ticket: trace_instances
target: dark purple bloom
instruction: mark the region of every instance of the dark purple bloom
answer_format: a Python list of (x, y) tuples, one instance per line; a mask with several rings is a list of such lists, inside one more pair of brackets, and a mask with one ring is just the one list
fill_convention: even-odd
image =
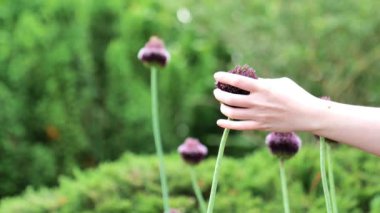
[[(246, 65), (241, 66), (237, 65), (235, 68), (227, 72), (237, 74), (252, 78), (256, 79), (258, 78), (254, 69)], [(239, 88), (237, 87), (222, 83), (218, 82), (217, 81), (216, 87), (224, 91), (236, 94), (239, 94), (248, 95), (250, 92)]]
[(138, 59), (145, 63), (149, 64), (147, 65), (152, 65), (157, 64), (163, 67), (165, 66), (170, 59), (170, 55), (168, 51), (165, 48), (164, 42), (159, 38), (156, 36), (152, 36), (142, 49), (138, 52)]
[(295, 155), (301, 147), (301, 140), (296, 133), (292, 132), (272, 132), (266, 136), (266, 143), (268, 146), (272, 154), (280, 158), (281, 159), (288, 159)]
[(207, 147), (200, 143), (199, 139), (188, 137), (185, 141), (185, 142), (178, 147), (178, 151), (181, 155), (185, 162), (186, 162), (193, 165), (197, 164), (204, 159), (205, 156), (207, 155), (208, 151)]

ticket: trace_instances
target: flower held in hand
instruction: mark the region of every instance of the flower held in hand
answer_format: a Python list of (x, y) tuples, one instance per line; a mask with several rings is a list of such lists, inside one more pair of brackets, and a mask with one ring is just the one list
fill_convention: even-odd
[[(256, 74), (255, 70), (247, 65), (240, 66), (238, 65), (233, 69), (229, 71), (229, 73), (242, 75), (248, 77), (256, 79), (258, 78)], [(247, 95), (251, 92), (244, 90), (243, 90), (234, 86), (218, 82), (217, 81), (216, 87), (224, 91), (236, 94), (240, 94)]]

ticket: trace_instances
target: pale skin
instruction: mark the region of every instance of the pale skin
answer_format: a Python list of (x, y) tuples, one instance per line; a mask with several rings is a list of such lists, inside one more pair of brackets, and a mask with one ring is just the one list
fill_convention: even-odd
[(220, 127), (238, 130), (258, 130), (282, 132), (297, 131), (304, 131), (340, 142), (380, 156), (380, 108), (374, 107), (369, 107), (345, 104), (321, 99), (312, 95), (289, 78), (267, 79), (254, 79), (235, 74), (224, 72), (218, 72), (213, 75), (216, 81), (228, 84), (249, 91), (250, 95), (242, 95), (229, 93), (218, 89), (214, 89), (214, 96), (221, 104), (220, 111), (231, 120), (221, 119), (216, 122)]

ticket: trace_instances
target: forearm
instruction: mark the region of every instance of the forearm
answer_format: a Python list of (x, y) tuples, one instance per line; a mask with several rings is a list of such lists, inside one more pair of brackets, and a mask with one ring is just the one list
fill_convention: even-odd
[(320, 105), (313, 115), (313, 120), (316, 121), (311, 133), (332, 139), (358, 148), (376, 155), (380, 156), (380, 108), (356, 106), (321, 100)]
[(215, 98), (222, 103), (221, 108), (221, 112), (227, 117), (232, 118), (218, 120), (217, 123), (220, 127), (238, 130), (260, 130), (280, 132), (299, 131), (305, 131), (356, 147), (363, 150), (380, 156), (380, 108), (349, 105), (320, 99), (313, 96), (289, 78), (269, 79), (253, 79), (233, 74), (223, 72), (219, 72), (214, 75), (216, 81), (237, 87), (250, 92), (249, 95), (245, 95), (233, 94), (219, 90), (214, 91)]

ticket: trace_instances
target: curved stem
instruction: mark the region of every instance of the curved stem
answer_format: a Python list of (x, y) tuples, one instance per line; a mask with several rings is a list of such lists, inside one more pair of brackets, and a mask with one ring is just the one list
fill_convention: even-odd
[(280, 169), (280, 174), (281, 180), (282, 194), (283, 198), (284, 212), (286, 213), (290, 213), (289, 203), (288, 194), (286, 179), (286, 175), (285, 171), (284, 160), (279, 159)]
[(215, 166), (212, 184), (210, 196), (207, 211), (207, 213), (212, 213), (215, 201), (215, 197), (216, 193), (218, 180), (221, 164), (222, 159), (223, 157), (225, 146), (228, 137), (229, 131), (229, 129), (224, 129), (224, 131), (221, 140), (217, 157)]
[(331, 206), (331, 202), (330, 193), (328, 187), (326, 171), (325, 165), (326, 167), (326, 143), (323, 137), (320, 137), (320, 160), (321, 176), (324, 194), (325, 198), (327, 213), (332, 213)]
[(197, 199), (200, 207), (200, 212), (202, 213), (206, 213), (206, 203), (204, 199), (201, 191), (197, 182), (196, 173), (195, 168), (194, 170), (193, 166), (190, 166), (190, 170), (192, 182), (192, 185)]
[(333, 213), (338, 213), (338, 209), (336, 199), (335, 184), (334, 179), (333, 166), (331, 148), (331, 146), (328, 142), (327, 144), (327, 150), (326, 154), (327, 156), (328, 174), (329, 184), (331, 196), (332, 206)]
[(159, 117), (158, 108), (158, 103), (157, 80), (157, 73), (158, 71), (156, 67), (152, 66), (151, 67), (151, 92), (152, 104), (151, 102), (152, 110), (152, 121), (154, 138), (156, 150), (159, 161), (160, 178), (162, 191), (163, 203), (164, 208), (164, 212), (167, 213), (170, 211), (169, 204), (169, 196), (166, 177), (166, 171), (164, 163), (164, 159), (160, 133)]

